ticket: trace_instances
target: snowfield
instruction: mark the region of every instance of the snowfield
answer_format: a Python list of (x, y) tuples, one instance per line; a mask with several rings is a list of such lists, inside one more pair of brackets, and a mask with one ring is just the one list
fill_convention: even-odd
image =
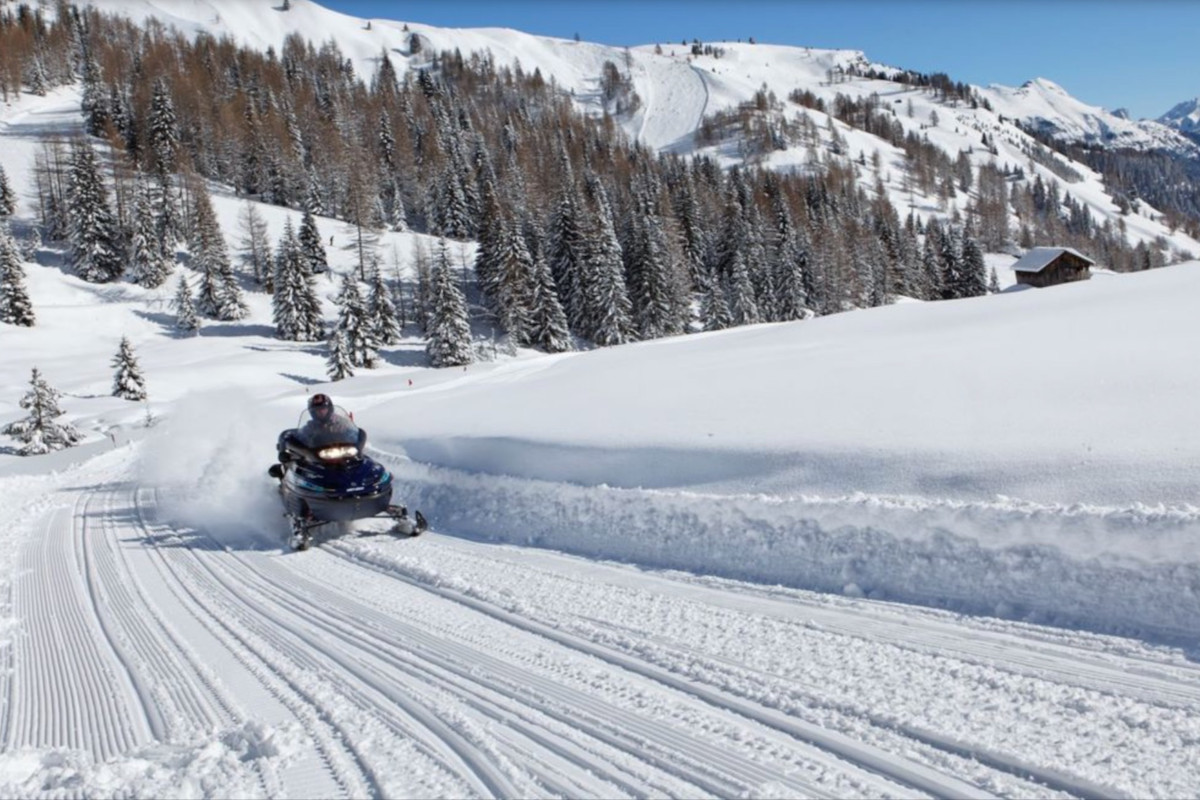
[[(988, 254), (1005, 292), (965, 301), (918, 303), (555, 356), (502, 350), (464, 368), (429, 370), (414, 327), (377, 368), (330, 385), (321, 346), (275, 340), (268, 296), (247, 291), (250, 317), (179, 338), (168, 306), (176, 278), (160, 290), (80, 282), (46, 246), (24, 266), (38, 326), (0, 326), (0, 426), (16, 419), (32, 366), (41, 370), (86, 441), (78, 448), (26, 459), (0, 441), (0, 797), (1193, 797), (1200, 769), (1200, 441), (1197, 424), (1200, 261), (1043, 290), (1017, 290), (1007, 254)], [(372, 454), (394, 471), (404, 502), (427, 513), (432, 532), (398, 540), (377, 520), (292, 554), (269, 467), (276, 438), (317, 390), (328, 392), (369, 431)], [(642, 109), (629, 123), (649, 145), (685, 152), (698, 115), (732, 104), (772, 65), (818, 75), (855, 54), (768, 47), (692, 64), (648, 47), (631, 51)], [(260, 38), (264, 47), (289, 23), (362, 42), (356, 61), (401, 38), (400, 23), (362, 23), (295, 0), (291, 18), (223, 0), (150, 0), (127, 8)], [(18, 192), (18, 230), (35, 206), (31, 168), (44, 136), (79, 131), (79, 94), (67, 89), (0, 109), (0, 161)], [(583, 93), (613, 49), (501, 31), (446, 32), (412, 25), (436, 45), (487, 42), (527, 64), (569, 62), (555, 78)], [(148, 378), (145, 405), (111, 397), (112, 356), (127, 335)], [(385, 267), (411, 280), (419, 234), (382, 233), (376, 246)], [(334, 273), (356, 266), (350, 227), (320, 218)], [(235, 255), (243, 200), (213, 186), (213, 203)], [(294, 210), (259, 205), (274, 243)], [(1131, 216), (1130, 235), (1159, 236), (1160, 221)], [(1099, 209), (1107, 202), (1090, 176), (1078, 190)], [(451, 245), (455, 265), (472, 261), (474, 244)], [(335, 280), (317, 286), (330, 319)]]

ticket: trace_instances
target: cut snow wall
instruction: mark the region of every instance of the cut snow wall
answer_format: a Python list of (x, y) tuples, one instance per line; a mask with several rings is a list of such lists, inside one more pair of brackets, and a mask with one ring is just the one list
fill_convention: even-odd
[(1200, 638), (1200, 510), (1055, 508), (1018, 503), (959, 503), (856, 497), (831, 499), (753, 495), (724, 496), (573, 485), (436, 468), (397, 458), (384, 458), (395, 472), (400, 500), (427, 513), (435, 530), (500, 542), (549, 548), (588, 557), (826, 592), (845, 593), (1041, 623), (1177, 641)]

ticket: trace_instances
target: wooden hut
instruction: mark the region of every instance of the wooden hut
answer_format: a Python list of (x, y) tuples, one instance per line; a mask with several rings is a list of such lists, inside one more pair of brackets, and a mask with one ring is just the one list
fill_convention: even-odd
[(1091, 278), (1090, 268), (1095, 262), (1072, 248), (1058, 247), (1037, 247), (1030, 250), (1013, 264), (1013, 270), (1018, 284), (1043, 287)]

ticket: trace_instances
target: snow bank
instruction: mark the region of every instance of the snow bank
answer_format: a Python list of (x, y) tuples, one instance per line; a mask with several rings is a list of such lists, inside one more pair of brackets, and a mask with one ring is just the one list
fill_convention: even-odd
[(499, 542), (550, 548), (583, 556), (785, 586), (921, 604), (972, 613), (1171, 640), (1200, 636), (1200, 559), (1197, 555), (1200, 509), (1056, 507), (1009, 500), (974, 503), (851, 495), (835, 497), (706, 494), (577, 485), (432, 468), (393, 456), (386, 459), (405, 491), (404, 502), (423, 509), (439, 529)]
[(57, 749), (23, 749), (0, 754), (0, 795), (7, 797), (48, 796), (103, 798), (115, 797), (130, 798), (266, 797), (272, 794), (263, 784), (264, 764), (278, 769), (308, 746), (308, 736), (296, 726), (272, 728), (251, 722), (216, 732), (211, 740), (176, 745), (157, 743), (119, 757), (99, 762), (85, 751)]

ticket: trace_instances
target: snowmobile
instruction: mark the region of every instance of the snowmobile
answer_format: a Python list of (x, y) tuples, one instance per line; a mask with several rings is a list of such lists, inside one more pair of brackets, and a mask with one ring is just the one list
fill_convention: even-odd
[(307, 550), (312, 542), (314, 529), (327, 525), (336, 525), (341, 533), (348, 531), (353, 521), (375, 517), (388, 517), (395, 523), (389, 533), (411, 537), (419, 535), (429, 527), (425, 518), (418, 510), (411, 518), (405, 506), (392, 504), (393, 478), (386, 468), (365, 455), (366, 434), (342, 408), (334, 406), (323, 396), (315, 396), (326, 401), (326, 409), (312, 403), (301, 415), (298, 426), (281, 432), (277, 445), (279, 462), (270, 467), (269, 474), (279, 480), (279, 491), (290, 526), (289, 545), (295, 550)]

